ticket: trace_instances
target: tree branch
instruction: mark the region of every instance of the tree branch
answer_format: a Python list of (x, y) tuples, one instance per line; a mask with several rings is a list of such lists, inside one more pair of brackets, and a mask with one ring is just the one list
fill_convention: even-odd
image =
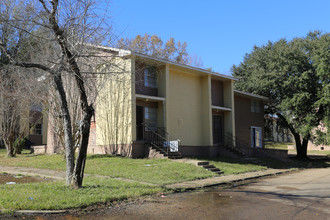
[(43, 1), (45, 0), (39, 0), (39, 1), (43, 6), (43, 7), (48, 14), (50, 14), (50, 12), (46, 5), (47, 4)]

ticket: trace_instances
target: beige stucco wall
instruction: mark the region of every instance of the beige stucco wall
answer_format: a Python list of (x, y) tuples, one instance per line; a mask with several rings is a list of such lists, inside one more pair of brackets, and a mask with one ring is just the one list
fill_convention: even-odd
[(43, 114), (42, 118), (43, 117), (42, 121), (43, 119), (42, 128), (42, 144), (45, 145), (47, 144), (48, 127), (48, 113), (46, 112), (42, 112)]
[[(167, 112), (168, 130), (171, 135), (181, 140), (181, 145), (192, 146), (201, 146), (209, 144), (210, 138), (203, 134), (204, 132), (209, 133), (209, 130), (202, 129), (209, 127), (207, 123), (203, 123), (203, 119), (210, 114), (210, 110), (209, 106), (203, 106), (203, 98), (205, 93), (209, 93), (209, 87), (202, 85), (209, 84), (209, 79), (203, 79), (201, 76), (177, 71), (173, 69), (169, 69), (169, 89), (167, 101)], [(209, 97), (208, 95), (204, 103), (209, 102)]]
[(211, 87), (211, 76), (209, 75), (201, 78), (202, 90), (202, 125), (203, 137), (202, 141), (203, 145), (209, 145), (209, 146), (213, 144), (213, 140), (212, 119), (212, 108)]
[(235, 112), (234, 100), (233, 83), (234, 83), (232, 79), (231, 81), (227, 82), (224, 83), (224, 107), (230, 108), (232, 110), (229, 112), (225, 112), (224, 117), (224, 132), (227, 133), (232, 134), (232, 136), (235, 136), (235, 116), (234, 118)]
[(111, 61), (112, 64), (105, 64), (100, 68), (107, 68), (109, 73), (100, 78), (101, 82), (101, 87), (96, 104), (96, 145), (120, 145), (131, 144), (133, 140), (133, 116), (135, 108), (133, 112), (134, 103), (133, 100), (134, 78), (131, 70), (133, 63), (131, 59), (125, 59), (117, 58)]
[(21, 115), (20, 122), (20, 134), (24, 135), (22, 136), (24, 137), (28, 137), (30, 132), (29, 129), (29, 121), (30, 115), (29, 117), (30, 110), (29, 106)]

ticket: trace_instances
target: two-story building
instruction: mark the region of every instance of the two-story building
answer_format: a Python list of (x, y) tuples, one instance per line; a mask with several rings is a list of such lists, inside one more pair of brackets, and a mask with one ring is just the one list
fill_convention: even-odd
[(96, 112), (94, 120), (92, 124), (90, 142), (88, 149), (88, 153), (109, 153), (132, 157), (146, 157), (150, 153), (146, 141), (153, 133), (166, 148), (166, 141), (172, 141), (179, 140), (179, 152), (184, 156), (220, 156), (222, 147), (230, 145), (235, 148), (239, 143), (245, 147), (252, 147), (259, 148), (263, 147), (263, 105), (264, 97), (234, 90), (235, 79), (233, 77), (216, 73), (202, 69), (140, 54), (129, 51), (103, 47), (95, 47), (105, 53), (113, 54), (117, 57), (107, 64), (103, 65), (99, 68), (108, 68), (111, 73), (100, 79), (103, 83), (99, 93), (95, 108)]

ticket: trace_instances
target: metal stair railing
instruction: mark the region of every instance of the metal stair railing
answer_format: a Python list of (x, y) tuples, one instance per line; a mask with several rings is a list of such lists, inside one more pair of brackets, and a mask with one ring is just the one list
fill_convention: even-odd
[(225, 144), (230, 145), (236, 148), (242, 148), (240, 149), (249, 148), (249, 144), (245, 141), (229, 133), (226, 133), (225, 136)]
[[(178, 139), (176, 139), (170, 136), (170, 134), (163, 129), (165, 128), (159, 127), (157, 128), (159, 132), (163, 134), (163, 138), (164, 136), (167, 141), (166, 143), (166, 147), (168, 147), (171, 153), (172, 152), (178, 152), (179, 154), (178, 148), (179, 150), (180, 140)], [(174, 141), (178, 144), (176, 145), (175, 143), (174, 145)]]
[(181, 141), (177, 140), (178, 145), (174, 145), (174, 143), (169, 139), (169, 135), (164, 129), (159, 127), (153, 128), (152, 128), (145, 124), (142, 124), (143, 128), (144, 136), (144, 140), (152, 145), (167, 156), (168, 156), (170, 152), (176, 152), (173, 150), (178, 150), (180, 142)]
[(232, 134), (228, 133), (224, 135), (225, 141), (224, 145), (231, 149), (238, 154), (242, 156), (244, 156), (246, 155), (244, 151), (242, 150), (248, 148), (249, 145), (243, 140), (233, 136)]

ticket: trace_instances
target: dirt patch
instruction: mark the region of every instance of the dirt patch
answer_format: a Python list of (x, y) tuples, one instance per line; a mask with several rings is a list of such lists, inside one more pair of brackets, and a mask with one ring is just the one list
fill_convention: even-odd
[(26, 176), (18, 175), (0, 174), (0, 184), (16, 184), (29, 183), (40, 182), (44, 182), (51, 181), (43, 178), (41, 178)]

